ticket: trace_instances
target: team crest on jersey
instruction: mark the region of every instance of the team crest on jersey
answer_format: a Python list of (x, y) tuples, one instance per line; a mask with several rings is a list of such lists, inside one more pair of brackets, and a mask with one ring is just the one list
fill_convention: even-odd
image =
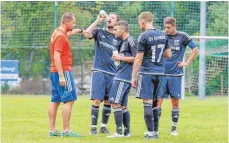
[(181, 40), (174, 40), (174, 45), (179, 45), (179, 41)]
[(117, 45), (117, 40), (116, 39), (112, 39), (114, 40), (112, 41), (113, 45)]

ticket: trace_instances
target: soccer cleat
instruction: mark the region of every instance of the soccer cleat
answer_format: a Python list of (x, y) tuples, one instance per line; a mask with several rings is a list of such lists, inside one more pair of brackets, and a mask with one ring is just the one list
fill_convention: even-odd
[[(148, 132), (144, 132), (144, 135), (148, 135)], [(153, 132), (156, 133), (158, 136), (159, 132), (158, 132)]]
[(153, 136), (149, 136), (147, 133), (144, 137), (144, 139), (148, 140), (152, 140), (157, 139), (159, 138), (158, 134), (154, 134)]
[(110, 133), (107, 129), (106, 127), (101, 127), (100, 129), (100, 133), (106, 134), (110, 134)]
[(56, 130), (54, 132), (50, 132), (49, 130), (48, 136), (53, 137), (54, 136), (58, 136), (56, 137), (60, 136), (58, 137), (62, 136), (62, 134)]
[(92, 127), (90, 132), (88, 133), (91, 135), (96, 135), (97, 133), (97, 128), (96, 127)]
[(132, 136), (131, 135), (130, 133), (124, 133), (124, 137), (128, 138)]
[(170, 134), (173, 136), (178, 136), (179, 135), (177, 131), (175, 129), (173, 132), (172, 130)]
[(120, 134), (116, 132), (115, 133), (109, 136), (106, 137), (109, 138), (120, 138), (125, 136), (122, 134)]
[(70, 130), (69, 132), (63, 132), (63, 137), (83, 137), (83, 136), (76, 133)]

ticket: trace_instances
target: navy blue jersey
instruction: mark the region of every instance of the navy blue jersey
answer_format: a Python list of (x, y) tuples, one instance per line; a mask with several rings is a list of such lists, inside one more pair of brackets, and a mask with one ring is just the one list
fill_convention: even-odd
[[(129, 82), (129, 83), (131, 82), (131, 78), (133, 67), (133, 63), (123, 62), (125, 61), (120, 61), (120, 65), (118, 67), (117, 72), (114, 79), (117, 80), (126, 81), (124, 82)], [(119, 49), (119, 53), (121, 56), (130, 57), (135, 57), (136, 55), (136, 45), (132, 37), (130, 36), (128, 37), (124, 40), (123, 41), (121, 47)]]
[(166, 35), (166, 34), (159, 30), (155, 29), (148, 29), (139, 36), (137, 49), (138, 53), (144, 52), (144, 55), (142, 63), (140, 69), (140, 73), (147, 74), (161, 75), (164, 74), (164, 68), (163, 53), (168, 47), (168, 39)]
[(92, 69), (92, 71), (99, 71), (110, 74), (115, 75), (116, 71), (116, 67), (114, 63), (114, 60), (111, 58), (113, 53), (113, 50), (117, 50), (120, 45), (122, 40), (117, 38), (115, 38), (114, 34), (110, 33), (104, 29), (94, 29), (92, 33), (93, 37), (95, 40), (95, 52), (94, 61)]
[(175, 35), (166, 35), (168, 36), (169, 46), (171, 49), (172, 53), (172, 57), (169, 59), (165, 59), (165, 74), (177, 76), (183, 75), (183, 67), (178, 67), (177, 65), (179, 61), (183, 61), (184, 53), (185, 55), (186, 46), (189, 45), (189, 46), (192, 50), (195, 46), (196, 48), (196, 44), (195, 44), (187, 33), (178, 31)]

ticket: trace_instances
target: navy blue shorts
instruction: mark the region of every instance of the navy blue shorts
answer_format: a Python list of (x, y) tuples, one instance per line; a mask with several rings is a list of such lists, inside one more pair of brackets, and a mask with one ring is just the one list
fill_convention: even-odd
[(158, 99), (158, 95), (160, 95), (162, 91), (162, 87), (164, 80), (164, 76), (159, 75), (143, 74), (138, 74), (137, 85), (137, 98), (144, 99), (150, 99), (154, 100)]
[(163, 88), (160, 96), (158, 97), (161, 98), (168, 98), (170, 96), (172, 98), (177, 99), (181, 98), (181, 87), (182, 77), (180, 76), (165, 76)]
[(113, 83), (111, 90), (111, 92), (109, 98), (109, 102), (114, 103), (116, 103), (122, 106), (127, 106), (128, 100), (128, 94), (130, 90), (131, 86), (131, 84), (127, 82), (125, 82), (118, 80), (114, 80)]
[(109, 74), (101, 72), (95, 71), (93, 71), (92, 74), (92, 83), (90, 91), (90, 98), (91, 100), (95, 100), (95, 99), (103, 101), (104, 100), (108, 100), (109, 96), (113, 81), (114, 77), (114, 75)]
[(76, 100), (77, 98), (75, 86), (74, 80), (72, 72), (70, 72), (66, 71), (65, 73), (64, 71), (64, 75), (66, 82), (66, 87), (61, 86), (59, 82), (59, 76), (57, 72), (50, 72), (51, 88), (51, 102), (62, 102), (64, 103), (70, 101)]

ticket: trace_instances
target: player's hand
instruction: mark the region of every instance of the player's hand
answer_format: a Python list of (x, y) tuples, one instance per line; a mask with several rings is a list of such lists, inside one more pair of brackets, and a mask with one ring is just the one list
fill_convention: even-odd
[(98, 14), (96, 21), (97, 23), (101, 23), (104, 19), (106, 17), (99, 15)]
[(179, 60), (177, 64), (178, 66), (179, 67), (188, 66), (189, 64), (185, 62), (180, 61)]
[(116, 61), (120, 61), (121, 57), (119, 54), (113, 54), (112, 57), (112, 59)]
[(59, 82), (61, 86), (66, 87), (66, 81), (64, 75), (60, 75), (59, 78)]
[(135, 88), (137, 87), (137, 79), (136, 78), (132, 78), (131, 83), (132, 87)]

